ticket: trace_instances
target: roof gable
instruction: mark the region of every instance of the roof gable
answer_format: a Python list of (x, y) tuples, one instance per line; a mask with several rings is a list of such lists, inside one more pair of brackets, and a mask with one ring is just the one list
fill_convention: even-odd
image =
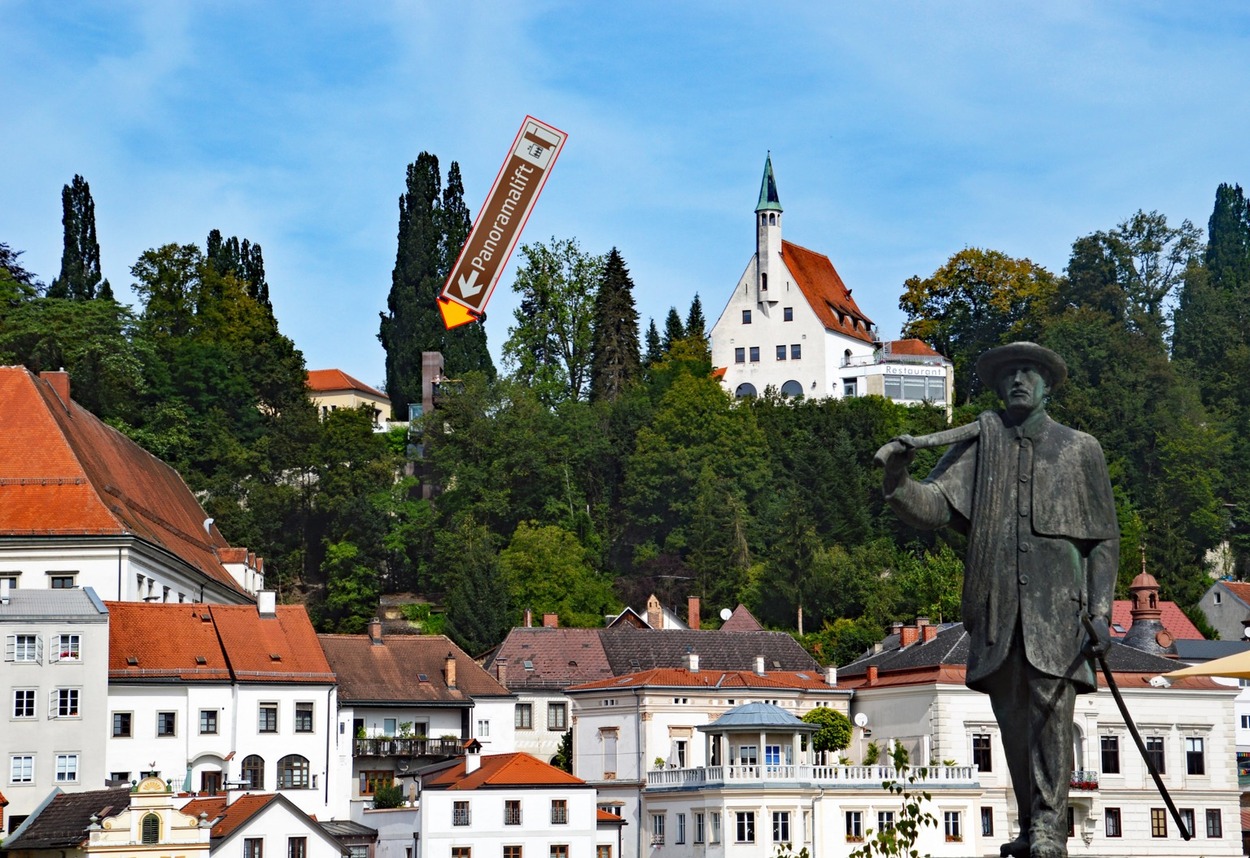
[(828, 257), (787, 241), (782, 240), (782, 259), (808, 303), (826, 329), (869, 343), (874, 342), (873, 323), (859, 308)]
[(41, 806), (4, 844), (4, 850), (74, 849), (88, 837), (86, 830), (92, 816), (103, 817), (116, 814), (128, 808), (130, 803), (130, 787), (116, 788), (69, 793), (56, 790)]
[(325, 393), (341, 391), (358, 391), (385, 400), (389, 399), (385, 393), (373, 387), (362, 382), (343, 371), (338, 369), (326, 369), (322, 370), (308, 370), (307, 375), (307, 385), (310, 391), (317, 393)]
[(559, 687), (608, 677), (612, 674), (598, 629), (530, 627), (513, 628), (486, 665), (510, 688), (531, 687)]
[(36, 377), (23, 367), (0, 367), (0, 496), (0, 536), (133, 535), (174, 555), (208, 578), (232, 590), (245, 593), (217, 557), (216, 550), (230, 547), (215, 528), (205, 529), (206, 514), (177, 472), (71, 400), (64, 401), (49, 381)]

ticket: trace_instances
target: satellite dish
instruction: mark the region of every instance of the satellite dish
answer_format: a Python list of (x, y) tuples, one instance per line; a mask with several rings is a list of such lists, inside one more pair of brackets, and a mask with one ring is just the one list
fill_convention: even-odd
[(1250, 625), (1248, 625), (1243, 628), (1243, 637), (1250, 639)]
[(723, 622), (729, 620), (732, 615), (732, 611), (728, 608), (724, 608), (720, 611), (719, 615)]
[(861, 712), (855, 715), (853, 720), (855, 725), (861, 728), (867, 727), (868, 722), (868, 718), (865, 713)]

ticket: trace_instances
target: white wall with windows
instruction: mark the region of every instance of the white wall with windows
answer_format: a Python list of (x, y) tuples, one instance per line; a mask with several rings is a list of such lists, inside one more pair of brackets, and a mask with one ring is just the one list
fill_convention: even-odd
[(5, 709), (0, 725), (0, 750), (3, 754), (0, 790), (9, 801), (5, 816), (7, 830), (12, 830), (56, 787), (69, 791), (104, 788), (107, 769), (101, 737), (107, 731), (108, 611), (92, 590), (70, 589), (27, 591), (8, 591), (0, 606), (0, 635), (4, 643), (3, 663), (0, 667), (0, 698)]

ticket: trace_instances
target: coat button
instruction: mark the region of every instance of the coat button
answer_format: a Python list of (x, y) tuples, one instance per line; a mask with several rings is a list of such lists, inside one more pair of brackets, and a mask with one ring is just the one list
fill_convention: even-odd
[(1031, 549), (1031, 545), (1027, 542), (1022, 542), (1019, 546), (1019, 551), (1023, 553), (1028, 553)]
[(1028, 474), (1020, 474), (1019, 481), (1023, 483), (1027, 483), (1030, 478)]
[(1023, 574), (1019, 576), (1018, 580), (1021, 585), (1027, 585), (1029, 582), (1028, 576)]

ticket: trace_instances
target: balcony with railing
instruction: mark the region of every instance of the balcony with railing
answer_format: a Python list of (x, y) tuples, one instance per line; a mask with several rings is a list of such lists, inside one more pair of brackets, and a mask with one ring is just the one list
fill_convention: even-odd
[(1086, 792), (1097, 791), (1099, 788), (1099, 772), (1095, 770), (1073, 770), (1070, 782), (1070, 790), (1075, 791)]
[(464, 752), (463, 744), (460, 739), (424, 738), (371, 737), (353, 739), (353, 757), (441, 757), (462, 756)]
[(958, 788), (979, 786), (977, 766), (913, 766), (904, 774), (893, 766), (871, 765), (848, 766), (794, 765), (767, 765), (728, 765), (691, 768), (666, 768), (648, 772), (646, 790), (664, 790), (741, 785), (752, 783), (781, 783), (807, 785), (828, 788), (842, 786), (849, 787), (874, 786), (878, 788), (885, 781), (905, 782), (914, 775), (916, 784), (925, 789), (947, 787)]

